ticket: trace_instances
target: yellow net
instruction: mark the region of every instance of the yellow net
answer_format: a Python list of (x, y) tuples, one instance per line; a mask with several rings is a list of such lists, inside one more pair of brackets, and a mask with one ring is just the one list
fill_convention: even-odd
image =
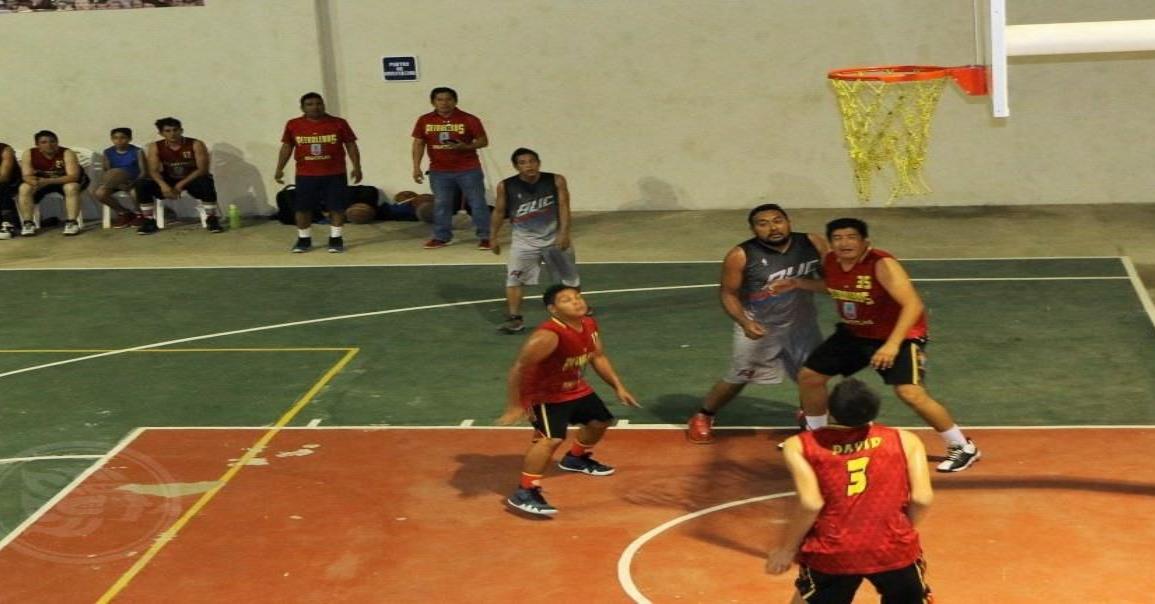
[(843, 119), (844, 132), (853, 166), (858, 199), (864, 203), (869, 203), (876, 177), (889, 181), (890, 189), (887, 205), (891, 205), (897, 198), (925, 194), (931, 191), (921, 176), (929, 141), (930, 124), (947, 78), (939, 77), (909, 81), (884, 81), (877, 79), (832, 78), (831, 81), (837, 94)]

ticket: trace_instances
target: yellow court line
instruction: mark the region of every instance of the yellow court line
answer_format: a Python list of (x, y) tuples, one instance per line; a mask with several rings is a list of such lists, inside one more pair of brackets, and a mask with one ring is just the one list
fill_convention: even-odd
[[(175, 353), (212, 352), (307, 352), (320, 351), (331, 352), (336, 351), (345, 352), (357, 349), (346, 347), (286, 347), (282, 348), (164, 348), (133, 350), (125, 350), (124, 353)], [(0, 349), (0, 353), (98, 353), (119, 351), (124, 349)]]
[(318, 392), (342, 370), (360, 350), (360, 348), (347, 348), (344, 356), (333, 366), (268, 430), (261, 437), (237, 462), (216, 481), (216, 485), (204, 494), (171, 526), (160, 534), (150, 548), (97, 600), (97, 604), (106, 604), (119, 594), (132, 580), (169, 542), (173, 540), (188, 522), (214, 498), (216, 494), (234, 478), (256, 455), (260, 453), (275, 436), (316, 396)]

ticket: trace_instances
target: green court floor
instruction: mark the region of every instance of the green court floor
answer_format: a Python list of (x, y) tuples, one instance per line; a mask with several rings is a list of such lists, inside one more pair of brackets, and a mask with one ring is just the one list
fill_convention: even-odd
[[(6, 533), (92, 462), (81, 458), (3, 463), (14, 458), (45, 457), (81, 450), (99, 456), (137, 426), (260, 426), (274, 423), (352, 348), (353, 360), (310, 400), (290, 425), (426, 425), (491, 424), (503, 406), (505, 373), (524, 336), (501, 336), (493, 330), (503, 317), (500, 265), (320, 268), (262, 268), (0, 271), (10, 311), (0, 346), (0, 533)], [(931, 312), (930, 388), (965, 425), (1155, 425), (1155, 329), (1120, 258), (1074, 259), (905, 261)], [(643, 409), (614, 408), (633, 423), (682, 423), (729, 364), (730, 324), (717, 303), (718, 263), (591, 264), (581, 267), (588, 298), (596, 308), (607, 350)], [(719, 418), (719, 425), (791, 425), (796, 402), (794, 385), (749, 387)], [(920, 424), (888, 391), (882, 420), (897, 425)], [(824, 330), (833, 325), (832, 303), (821, 299)], [(545, 318), (537, 300), (528, 299), (529, 320)]]

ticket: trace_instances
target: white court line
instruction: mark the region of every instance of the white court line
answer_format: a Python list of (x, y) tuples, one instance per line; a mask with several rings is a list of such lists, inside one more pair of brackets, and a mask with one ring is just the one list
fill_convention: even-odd
[(64, 498), (92, 475), (100, 469), (113, 457), (118, 454), (142, 433), (147, 428), (136, 428), (105, 454), (98, 457), (99, 461), (95, 462), (78, 475), (67, 485), (57, 493), (0, 540), (0, 550), (2, 550), (18, 537), (21, 533), (38, 520)]
[[(0, 268), (0, 272), (7, 271), (15, 272), (26, 271), (111, 271), (122, 270), (129, 271), (152, 270), (207, 270), (224, 269), (228, 270), (243, 269), (248, 270), (259, 269), (282, 270), (323, 269), (330, 270), (346, 268), (430, 267), (506, 266), (504, 262), (472, 262), (470, 263), (413, 263), (343, 264), (338, 266), (318, 265), (284, 265), (280, 266), (258, 265), (164, 266), (140, 267), (109, 266), (79, 267), (22, 267)], [(941, 262), (999, 261), (1058, 260), (1092, 260), (1121, 259), (1121, 256), (1035, 256), (1037, 257), (931, 258), (900, 258), (900, 261)], [(624, 261), (582, 261), (583, 265), (689, 264), (721, 264), (720, 258), (705, 260), (646, 260)]]
[(472, 419), (465, 419), (460, 423), (460, 427), (472, 427), (474, 424), (474, 420)]
[[(280, 430), (347, 430), (364, 431), (387, 430), (450, 430), (463, 428), (462, 423), (452, 425), (333, 425), (311, 426), (284, 426)], [(1050, 426), (963, 426), (967, 430), (1087, 430), (1098, 429), (1121, 430), (1136, 430), (1155, 429), (1155, 423), (1146, 425), (1072, 425)], [(139, 429), (152, 430), (268, 430), (269, 426), (150, 426)], [(713, 426), (714, 430), (726, 431), (777, 430), (798, 430), (797, 424), (776, 426), (757, 425), (739, 426)], [(619, 427), (626, 430), (686, 430), (685, 424), (652, 424), (631, 422)], [(528, 431), (532, 429), (529, 425), (515, 426), (480, 426), (473, 424), (468, 427), (472, 430), (487, 430), (502, 431), (519, 430)], [(932, 430), (930, 426), (892, 426), (888, 427), (907, 430)]]
[(100, 459), (104, 455), (58, 455), (54, 456), (19, 457), (13, 458), (0, 458), (0, 465), (49, 460), (66, 460), (89, 459)]
[(309, 427), (313, 428), (318, 427), (322, 423), (322, 419), (320, 418), (314, 418), (307, 423), (307, 427)]
[(1153, 303), (1148, 291), (1139, 277), (1138, 274), (1130, 257), (1125, 256), (1122, 259), (1127, 274), (1130, 279), (1144, 309), (1152, 323), (1155, 327), (1155, 305)]
[(790, 491), (729, 502), (680, 516), (664, 523), (652, 529), (636, 539), (627, 546), (618, 560), (617, 569), (618, 580), (622, 588), (633, 601), (639, 604), (653, 604), (641, 592), (634, 583), (630, 570), (631, 563), (637, 552), (650, 540), (669, 529), (680, 524), (711, 513), (742, 505), (796, 495), (794, 491)]

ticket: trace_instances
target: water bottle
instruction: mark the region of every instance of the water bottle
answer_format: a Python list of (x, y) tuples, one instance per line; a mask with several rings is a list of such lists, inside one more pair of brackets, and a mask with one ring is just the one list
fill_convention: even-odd
[(232, 229), (236, 229), (240, 228), (242, 224), (241, 215), (239, 208), (236, 204), (230, 204), (227, 212), (229, 228)]

